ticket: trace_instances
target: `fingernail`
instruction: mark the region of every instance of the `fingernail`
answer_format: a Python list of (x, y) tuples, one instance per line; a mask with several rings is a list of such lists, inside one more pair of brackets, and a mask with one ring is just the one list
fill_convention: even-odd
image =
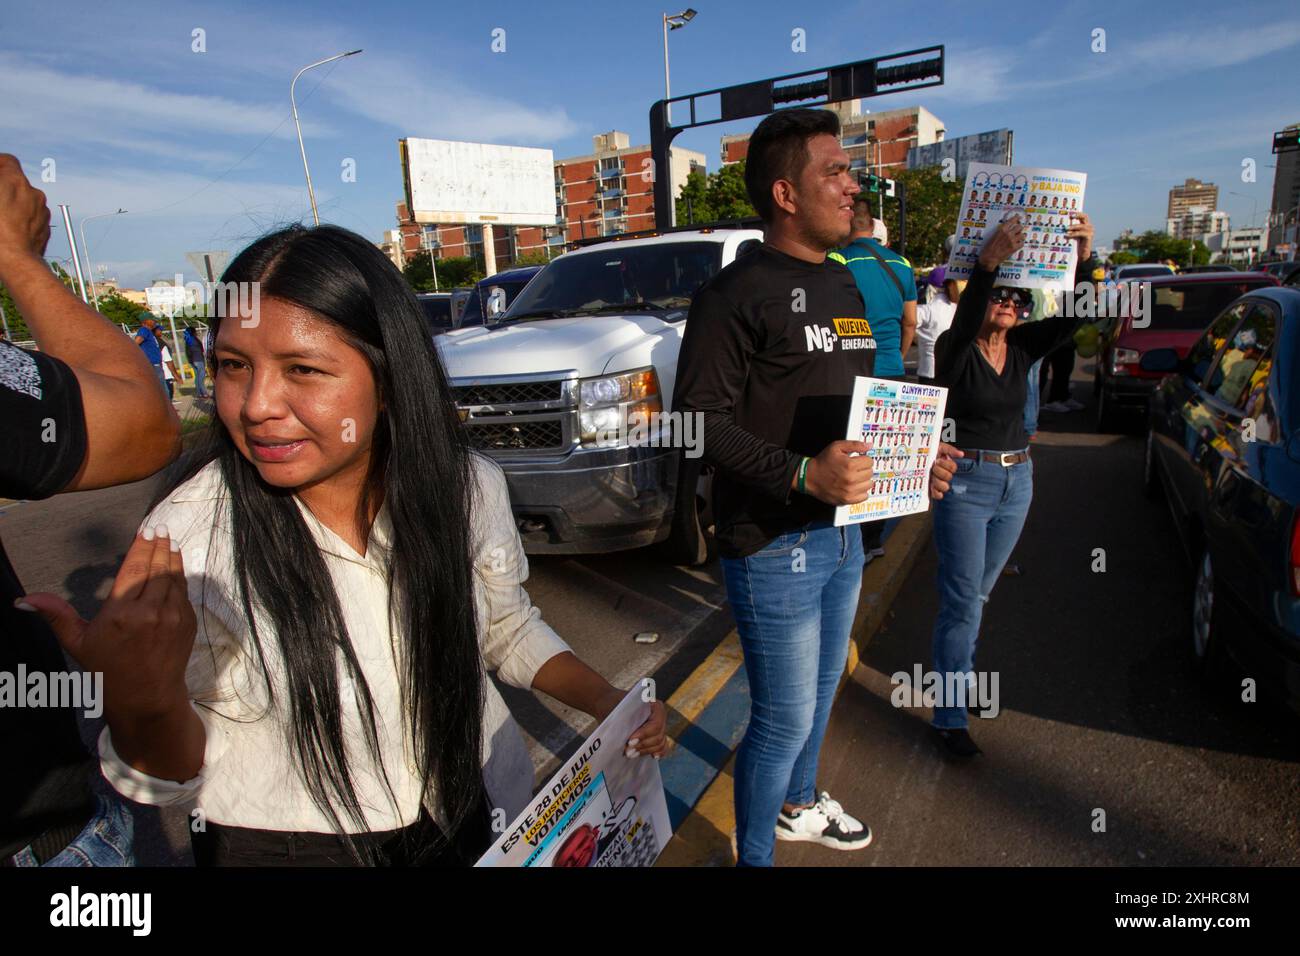
[(29, 612), (36, 612), (37, 609), (21, 599), (16, 599), (13, 606), (17, 609)]
[(169, 548), (172, 553), (179, 553), (181, 549), (179, 539), (169, 539)]
[(630, 748), (635, 747), (639, 742), (639, 738), (633, 738), (628, 741), (627, 746)]
[(168, 529), (166, 524), (159, 524), (155, 526), (155, 533), (157, 537), (167, 538), (169, 535)]
[(146, 527), (141, 531), (141, 536), (147, 541), (153, 541), (155, 537), (155, 530), (151, 527)]
[(625, 750), (625, 757), (630, 758), (636, 757), (638, 755), (638, 751), (631, 747), (630, 747)]

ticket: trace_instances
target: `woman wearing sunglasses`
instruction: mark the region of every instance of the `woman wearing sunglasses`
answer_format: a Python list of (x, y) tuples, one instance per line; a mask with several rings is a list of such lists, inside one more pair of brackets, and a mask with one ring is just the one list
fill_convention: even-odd
[[(946, 413), (957, 424), (954, 445), (962, 451), (949, 493), (933, 503), (934, 538), (938, 555), (939, 608), (933, 638), (933, 670), (944, 675), (947, 689), (965, 673), (969, 687), (974, 687), (974, 655), (984, 605), (1020, 535), (1032, 496), (1032, 466), (1024, 424), (1028, 371), (1033, 363), (1067, 340), (1084, 319), (1063, 315), (1023, 325), (1032, 305), (1029, 290), (994, 285), (998, 267), (1024, 247), (1025, 229), (1017, 215), (1000, 222), (984, 245), (950, 327), (935, 343), (935, 383), (950, 388)], [(968, 733), (967, 696), (944, 700), (935, 708), (933, 725), (943, 745), (954, 755), (969, 757), (981, 752)], [(1079, 245), (1076, 275), (1089, 275), (1093, 228), (1085, 213), (1072, 213), (1067, 235)]]

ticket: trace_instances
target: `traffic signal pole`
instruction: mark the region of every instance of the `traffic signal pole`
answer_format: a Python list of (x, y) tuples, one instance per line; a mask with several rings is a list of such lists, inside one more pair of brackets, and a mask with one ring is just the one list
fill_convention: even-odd
[[(669, 150), (674, 138), (683, 130), (772, 113), (778, 108), (827, 106), (834, 103), (942, 85), (944, 81), (944, 46), (940, 45), (700, 92), (657, 101), (650, 108), (649, 116), (654, 177), (653, 189), (656, 229), (671, 227), (674, 201)], [(668, 116), (668, 104), (680, 104), (676, 116), (688, 115), (688, 121), (672, 125)]]

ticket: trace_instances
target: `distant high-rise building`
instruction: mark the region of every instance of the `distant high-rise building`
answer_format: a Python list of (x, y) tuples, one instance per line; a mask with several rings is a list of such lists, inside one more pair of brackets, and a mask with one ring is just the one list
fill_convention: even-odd
[[(1295, 257), (1296, 240), (1300, 233), (1300, 178), (1300, 150), (1291, 149), (1277, 153), (1269, 221), (1271, 227), (1269, 235), (1269, 246), (1276, 247), (1288, 257)], [(1300, 127), (1299, 123), (1288, 125), (1284, 130), (1294, 130)]]
[(1190, 207), (1205, 207), (1212, 210), (1218, 207), (1218, 188), (1216, 184), (1202, 182), (1189, 177), (1181, 186), (1175, 186), (1169, 189), (1167, 215), (1167, 219), (1180, 220)]
[(1166, 231), (1170, 235), (1180, 239), (1203, 239), (1207, 234), (1223, 232), (1229, 228), (1229, 217), (1225, 212), (1209, 207), (1196, 205), (1184, 208), (1178, 217), (1167, 218)]

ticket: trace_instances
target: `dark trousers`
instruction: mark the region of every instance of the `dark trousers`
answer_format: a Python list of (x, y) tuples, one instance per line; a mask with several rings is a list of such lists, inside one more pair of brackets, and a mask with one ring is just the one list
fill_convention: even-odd
[(485, 801), (450, 842), (425, 810), (416, 822), (402, 829), (351, 835), (353, 844), (361, 858), (351, 853), (344, 838), (334, 833), (288, 832), (228, 826), (207, 822), (205, 832), (190, 834), (196, 866), (344, 867), (369, 865), (395, 867), (470, 867), (488, 849), (493, 837), (489, 812)]
[[(1040, 374), (1040, 390), (1045, 394), (1045, 403), (1064, 401), (1070, 398), (1069, 381), (1074, 368), (1075, 356), (1075, 346), (1072, 340), (1048, 354), (1042, 364)], [(1050, 392), (1046, 389), (1050, 368)]]

